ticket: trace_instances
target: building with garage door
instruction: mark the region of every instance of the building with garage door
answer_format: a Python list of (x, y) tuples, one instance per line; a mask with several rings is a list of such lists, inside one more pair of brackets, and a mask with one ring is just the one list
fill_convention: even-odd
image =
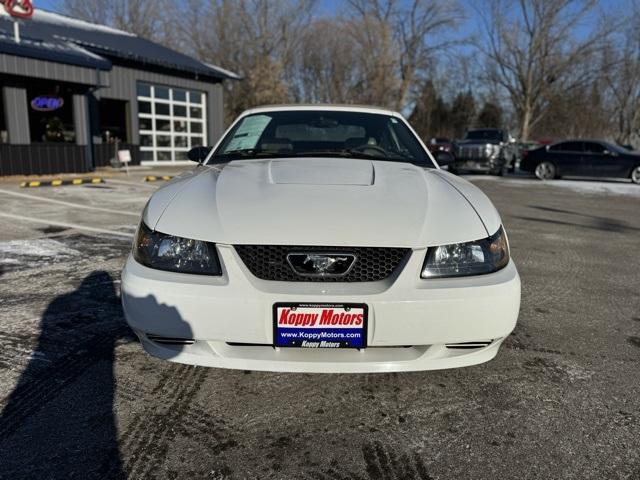
[[(17, 19), (0, 9), (0, 175), (84, 172), (109, 164), (117, 149), (130, 150), (133, 163), (174, 163), (186, 161), (186, 153), (192, 146), (212, 144), (223, 132), (223, 82), (240, 78), (235, 74), (121, 30), (93, 24), (48, 11), (36, 10), (30, 18)], [(15, 37), (14, 22), (19, 22), (19, 37)]]

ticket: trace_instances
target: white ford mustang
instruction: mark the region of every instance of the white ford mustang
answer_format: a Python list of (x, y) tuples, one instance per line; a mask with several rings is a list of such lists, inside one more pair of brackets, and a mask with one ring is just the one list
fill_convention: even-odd
[(520, 301), (520, 281), (499, 215), (487, 196), (467, 181), (441, 170), (422, 142), (400, 114), (382, 109), (345, 106), (281, 106), (252, 109), (242, 114), (210, 152), (201, 147), (190, 151), (190, 157), (206, 154), (203, 164), (157, 190), (148, 202), (122, 276), (122, 299), (126, 317), (148, 353), (164, 359), (196, 365), (254, 370), (309, 372), (381, 372), (437, 369), (467, 366), (491, 360), (516, 324)]

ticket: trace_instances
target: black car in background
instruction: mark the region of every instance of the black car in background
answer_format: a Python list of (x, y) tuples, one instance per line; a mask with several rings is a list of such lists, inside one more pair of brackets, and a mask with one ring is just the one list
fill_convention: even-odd
[(569, 140), (556, 143), (525, 152), (520, 164), (521, 169), (535, 174), (539, 179), (546, 180), (568, 176), (620, 178), (631, 179), (635, 184), (640, 184), (640, 154), (608, 142), (599, 140)]

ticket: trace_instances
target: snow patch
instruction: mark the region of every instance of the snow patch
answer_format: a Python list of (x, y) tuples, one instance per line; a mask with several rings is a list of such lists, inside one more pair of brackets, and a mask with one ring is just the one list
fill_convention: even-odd
[(463, 177), (472, 182), (479, 181), (498, 181), (511, 186), (518, 186), (527, 187), (546, 186), (566, 189), (578, 193), (596, 195), (610, 195), (640, 197), (640, 186), (629, 182), (621, 181), (597, 181), (575, 180), (558, 180), (542, 181), (535, 179), (528, 179), (508, 177), (504, 178), (491, 176), (465, 175)]
[(640, 197), (640, 185), (636, 185), (631, 183), (613, 182), (576, 181), (564, 180), (557, 180), (544, 183), (554, 187), (566, 188), (578, 193), (605, 195), (616, 195)]
[(27, 256), (44, 257), (71, 256), (80, 255), (79, 251), (69, 248), (61, 242), (53, 239), (32, 239), (30, 240), (16, 240), (0, 242), (0, 262), (5, 263), (16, 263), (15, 259), (3, 258), (6, 256)]

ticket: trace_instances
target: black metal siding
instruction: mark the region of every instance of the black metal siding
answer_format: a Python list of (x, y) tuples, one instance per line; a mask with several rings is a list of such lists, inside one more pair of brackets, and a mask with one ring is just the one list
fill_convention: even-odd
[(86, 158), (87, 150), (85, 146), (69, 144), (39, 144), (35, 143), (30, 145), (20, 145), (0, 144), (0, 175), (35, 175), (65, 173), (85, 173), (89, 171)]

